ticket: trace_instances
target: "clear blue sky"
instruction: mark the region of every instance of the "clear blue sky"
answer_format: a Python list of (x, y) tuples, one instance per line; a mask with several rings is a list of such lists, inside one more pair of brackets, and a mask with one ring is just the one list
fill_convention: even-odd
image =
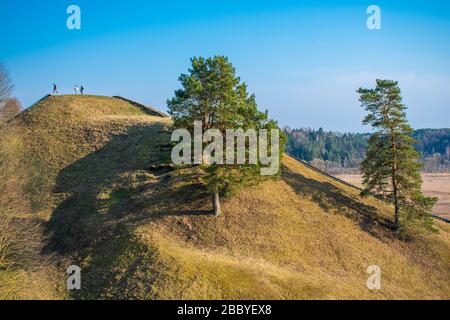
[[(186, 72), (191, 56), (209, 56), (219, 54), (228, 56), (235, 66), (238, 74), (255, 94), (261, 109), (269, 109), (270, 115), (282, 125), (309, 127), (343, 131), (369, 131), (360, 124), (363, 116), (355, 91), (360, 86), (374, 86), (375, 78), (391, 78), (399, 81), (409, 110), (408, 117), (414, 127), (450, 127), (450, 1), (376, 1), (268, 1), (258, 0), (152, 1), (60, 0), (56, 1), (0, 0), (0, 23), (1, 41), (0, 60), (6, 64), (15, 83), (15, 94), (26, 107), (50, 91), (52, 83), (56, 82), (62, 92), (71, 93), (75, 84), (82, 84), (88, 93), (108, 95), (122, 95), (165, 110), (167, 100), (179, 86), (177, 79), (180, 73)], [(382, 30), (368, 30), (366, 26), (366, 8), (372, 4), (380, 5), (382, 16)], [(68, 30), (66, 26), (66, 8), (73, 3), (81, 7), (82, 30)]]

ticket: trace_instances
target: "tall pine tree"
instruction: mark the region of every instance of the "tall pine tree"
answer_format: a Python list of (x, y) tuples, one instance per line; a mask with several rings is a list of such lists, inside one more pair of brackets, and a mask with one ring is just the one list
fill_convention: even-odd
[[(225, 56), (216, 56), (211, 58), (195, 57), (191, 59), (192, 66), (187, 74), (182, 74), (179, 78), (182, 88), (175, 91), (175, 96), (167, 101), (169, 113), (173, 119), (175, 128), (181, 128), (189, 130), (192, 134), (194, 130), (194, 121), (201, 121), (203, 132), (209, 129), (218, 129), (224, 137), (227, 129), (258, 129), (276, 129), (280, 131), (275, 121), (268, 119), (268, 114), (258, 110), (254, 95), (248, 95), (246, 83), (241, 83), (240, 78), (235, 75), (235, 69)], [(260, 162), (255, 165), (247, 163), (238, 165), (210, 164), (205, 165), (205, 179), (207, 187), (213, 196), (213, 208), (215, 215), (220, 215), (220, 207), (219, 194), (227, 192), (243, 184), (247, 184), (260, 180)], [(279, 144), (280, 157), (284, 148), (285, 138), (280, 132), (281, 140)]]
[(359, 89), (360, 101), (362, 106), (368, 113), (363, 121), (364, 125), (370, 125), (375, 129), (375, 133), (369, 138), (366, 157), (361, 166), (365, 188), (363, 195), (372, 193), (380, 195), (392, 201), (394, 205), (394, 216), (396, 229), (405, 228), (411, 225), (419, 225), (432, 228), (431, 210), (437, 199), (424, 196), (421, 191), (422, 180), (420, 172), (419, 154), (414, 148), (415, 141), (412, 137), (413, 130), (406, 119), (406, 107), (402, 102), (401, 92), (397, 82), (389, 80), (376, 80), (376, 89)]

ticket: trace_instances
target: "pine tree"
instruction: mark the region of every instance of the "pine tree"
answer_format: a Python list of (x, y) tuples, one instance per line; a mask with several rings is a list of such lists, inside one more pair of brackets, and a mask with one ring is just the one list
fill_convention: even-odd
[(395, 226), (398, 231), (413, 225), (419, 225), (432, 228), (431, 210), (437, 199), (424, 196), (421, 191), (422, 180), (420, 172), (419, 154), (414, 148), (415, 141), (412, 137), (413, 130), (406, 119), (406, 107), (402, 102), (401, 92), (397, 82), (389, 80), (376, 80), (376, 89), (358, 89), (361, 104), (368, 113), (362, 124), (373, 126), (375, 132), (369, 139), (366, 151), (366, 157), (361, 166), (363, 174), (363, 181), (365, 188), (363, 195), (373, 193), (384, 196), (394, 204), (394, 212)]
[[(169, 113), (173, 119), (175, 128), (184, 128), (193, 133), (194, 121), (202, 121), (203, 131), (210, 129), (217, 129), (225, 136), (226, 129), (251, 129), (278, 129), (277, 122), (269, 120), (267, 112), (262, 112), (258, 110), (254, 95), (248, 95), (246, 83), (241, 83), (240, 78), (236, 76), (234, 67), (225, 56), (216, 56), (211, 58), (195, 57), (191, 59), (192, 66), (188, 74), (182, 74), (179, 78), (182, 88), (176, 91), (174, 97), (167, 101)], [(241, 185), (256, 182), (260, 177), (260, 164), (224, 165), (214, 163), (206, 166), (205, 171), (205, 179), (207, 187), (212, 194), (213, 208), (215, 215), (220, 215), (220, 207), (219, 194), (229, 192)], [(280, 134), (282, 140), (280, 144), (280, 156), (284, 145), (284, 136)]]

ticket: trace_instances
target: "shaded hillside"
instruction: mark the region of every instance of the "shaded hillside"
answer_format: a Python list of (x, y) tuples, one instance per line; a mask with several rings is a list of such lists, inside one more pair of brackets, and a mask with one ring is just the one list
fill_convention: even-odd
[[(15, 119), (6, 130), (11, 139), (2, 145), (2, 157), (10, 159), (8, 177), (2, 185), (7, 192), (1, 196), (4, 201), (8, 200), (10, 210), (23, 219), (40, 219), (47, 238), (42, 256), (50, 259), (51, 265), (38, 271), (48, 275), (46, 290), (38, 297), (67, 298), (64, 288), (65, 268), (72, 263), (82, 267), (82, 290), (69, 293), (69, 298), (206, 299), (297, 299), (360, 298), (369, 299), (398, 298), (450, 298), (450, 226), (439, 222), (440, 234), (418, 235), (406, 242), (395, 239), (390, 231), (373, 222), (373, 218), (389, 219), (391, 209), (387, 204), (371, 198), (361, 199), (356, 191), (309, 169), (287, 156), (283, 160), (283, 171), (280, 179), (244, 189), (222, 200), (223, 214), (218, 217), (211, 216), (211, 203), (201, 178), (201, 168), (172, 169), (161, 165), (169, 163), (169, 119), (150, 116), (128, 102), (106, 97), (82, 96), (59, 96), (46, 99)], [(366, 288), (367, 266), (376, 264), (382, 268), (382, 291), (371, 291)], [(23, 270), (24, 282), (32, 288), (36, 270)], [(30, 297), (32, 289), (17, 292), (17, 297)], [(20, 187), (11, 188), (4, 184), (18, 182)]]

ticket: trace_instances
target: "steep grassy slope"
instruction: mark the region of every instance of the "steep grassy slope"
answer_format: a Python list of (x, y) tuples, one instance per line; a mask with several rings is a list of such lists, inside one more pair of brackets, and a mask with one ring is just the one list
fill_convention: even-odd
[[(357, 212), (362, 211), (380, 220), (389, 218), (390, 206), (375, 199), (361, 199), (356, 191), (318, 174), (287, 157), (283, 158), (283, 173), (280, 179), (244, 189), (223, 200), (223, 215), (217, 218), (210, 215), (210, 199), (201, 181), (201, 168), (171, 169), (160, 165), (169, 162), (167, 125), (169, 120), (150, 116), (126, 102), (106, 97), (81, 96), (59, 96), (46, 99), (15, 119), (6, 130), (12, 139), (0, 149), (9, 169), (2, 198), (8, 199), (9, 209), (22, 219), (41, 219), (47, 238), (42, 256), (49, 257), (52, 263), (40, 272), (54, 275), (44, 284), (48, 290), (36, 298), (130, 298), (149, 299), (198, 298), (250, 299), (355, 298), (374, 299), (397, 298), (450, 298), (450, 227), (439, 222), (440, 234), (416, 235), (408, 241), (396, 240), (392, 233)], [(65, 267), (77, 263), (82, 269), (82, 290), (65, 295), (64, 284)], [(368, 291), (366, 267), (377, 264), (382, 270), (382, 290)], [(34, 273), (26, 269), (28, 290), (17, 293), (17, 297), (32, 297)], [(19, 183), (20, 187), (12, 188), (10, 183)]]
[[(107, 180), (109, 174), (114, 175), (116, 170), (130, 166), (135, 162), (147, 163), (158, 151), (159, 132), (169, 120), (147, 115), (144, 111), (126, 102), (108, 97), (88, 96), (52, 96), (36, 104), (17, 117), (5, 128), (1, 129), (2, 139), (0, 143), (0, 171), (2, 178), (0, 182), (0, 205), (1, 213), (11, 213), (19, 219), (31, 219), (39, 223), (48, 221), (59, 204), (63, 202), (68, 195), (58, 185), (60, 172), (70, 164), (85, 157), (94, 155), (108, 144), (112, 149), (108, 159), (98, 161), (89, 165), (76, 175), (80, 180), (87, 175), (94, 181)], [(26, 291), (25, 298), (55, 297), (53, 293), (48, 293), (41, 281), (44, 277), (40, 276), (27, 281), (22, 287), (38, 286)], [(113, 149), (131, 146), (127, 151), (129, 158), (119, 158), (125, 154)], [(111, 169), (107, 165), (114, 166), (114, 162), (119, 165)], [(45, 291), (44, 295), (35, 295)], [(34, 269), (26, 272), (34, 273)], [(44, 273), (50, 273), (47, 268)], [(28, 273), (24, 278), (30, 278)], [(9, 287), (4, 290), (10, 292)]]

